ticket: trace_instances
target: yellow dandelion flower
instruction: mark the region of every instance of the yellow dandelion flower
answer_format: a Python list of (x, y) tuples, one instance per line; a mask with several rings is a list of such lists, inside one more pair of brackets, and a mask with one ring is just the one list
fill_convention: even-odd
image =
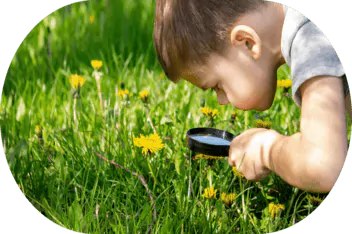
[(272, 218), (273, 218), (279, 214), (280, 210), (283, 211), (285, 210), (285, 206), (281, 204), (277, 204), (271, 203), (269, 205), (269, 213), (270, 213)]
[(317, 205), (321, 204), (323, 200), (320, 198), (310, 195), (308, 195), (307, 198), (311, 203)]
[(145, 154), (149, 153), (153, 153), (163, 148), (164, 146), (161, 139), (158, 134), (152, 134), (148, 136), (145, 136), (141, 134), (139, 138), (133, 138), (133, 142), (135, 146), (142, 148), (142, 153)]
[(238, 171), (236, 167), (232, 167), (232, 170), (235, 176), (242, 178), (244, 178), (244, 175)]
[(144, 90), (140, 92), (139, 91), (139, 95), (142, 101), (147, 102), (148, 100), (149, 95), (149, 91), (148, 90)]
[(93, 24), (95, 21), (95, 16), (93, 15), (92, 14), (89, 18), (90, 23)]
[(198, 154), (193, 158), (196, 160), (202, 159), (211, 160), (218, 160), (223, 158), (225, 157), (215, 156), (208, 155), (202, 154)]
[(42, 134), (42, 130), (40, 126), (38, 125), (36, 125), (35, 129), (35, 133), (37, 136), (41, 136)]
[(164, 77), (165, 79), (165, 75), (162, 71), (162, 73), (160, 73), (159, 77), (163, 79)]
[(272, 122), (268, 121), (264, 121), (264, 128), (270, 129), (272, 126)]
[(231, 119), (235, 120), (236, 118), (237, 120), (237, 111), (233, 111), (231, 114)]
[(265, 128), (270, 129), (272, 125), (272, 122), (268, 121), (264, 121), (260, 119), (258, 120), (256, 120), (256, 124), (257, 128)]
[(123, 96), (128, 95), (129, 97), (130, 94), (128, 90), (126, 89), (124, 90), (119, 90), (117, 95), (119, 96), (117, 97), (125, 97)]
[(212, 118), (216, 116), (219, 112), (217, 109), (212, 109), (207, 107), (203, 107), (201, 110), (202, 113), (207, 116)]
[(216, 198), (217, 192), (219, 190), (212, 188), (214, 187), (208, 187), (210, 188), (205, 188), (204, 193), (203, 192), (202, 196), (209, 199)]
[(278, 80), (277, 82), (277, 86), (281, 88), (285, 88), (287, 89), (291, 87), (292, 85), (292, 80), (288, 79), (283, 79), (285, 80)]
[(222, 192), (221, 199), (226, 205), (230, 206), (234, 203), (235, 199), (235, 194), (233, 193), (229, 194), (223, 193)]
[(100, 70), (103, 64), (104, 63), (100, 60), (92, 60), (91, 63), (92, 67), (96, 70)]
[(264, 121), (260, 119), (258, 120), (256, 120), (256, 124), (257, 128), (262, 128), (263, 126)]
[(82, 87), (86, 80), (85, 78), (76, 74), (73, 74), (75, 75), (71, 75), (69, 78), (69, 81), (73, 89), (74, 88)]

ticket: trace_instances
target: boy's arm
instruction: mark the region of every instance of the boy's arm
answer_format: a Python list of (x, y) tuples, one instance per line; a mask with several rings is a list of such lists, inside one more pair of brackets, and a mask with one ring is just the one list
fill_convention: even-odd
[(324, 76), (309, 79), (301, 85), (302, 103), (300, 132), (290, 136), (284, 136), (280, 135), (272, 145), (267, 163), (267, 167), (278, 175), (288, 183), (303, 190), (315, 192), (326, 192), (330, 191), (338, 177), (344, 163), (347, 152), (347, 131), (345, 111), (345, 99), (343, 93), (343, 84), (342, 79), (336, 77)]
[(348, 95), (346, 97), (346, 110), (351, 120), (352, 120), (352, 108), (351, 104), (350, 93), (348, 93)]

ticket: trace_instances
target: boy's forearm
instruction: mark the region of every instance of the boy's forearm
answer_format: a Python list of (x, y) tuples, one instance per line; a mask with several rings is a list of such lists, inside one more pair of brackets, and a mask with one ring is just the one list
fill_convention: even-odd
[(348, 93), (347, 97), (346, 95), (346, 100), (345, 107), (348, 114), (351, 120), (352, 118), (352, 113), (351, 102), (350, 93)]
[(326, 192), (330, 191), (336, 180), (344, 163), (338, 160), (332, 161), (325, 151), (320, 149), (313, 144), (302, 137), (302, 133), (299, 132), (291, 136), (287, 136), (279, 135), (272, 147), (269, 154), (269, 158), (267, 167), (288, 183), (303, 190), (306, 190), (312, 192)]
[(343, 82), (339, 77), (323, 76), (312, 78), (303, 83), (300, 88), (302, 99), (302, 106), (300, 126), (300, 132), (290, 136), (285, 136), (279, 135), (271, 147), (268, 158), (267, 167), (273, 171), (290, 184), (301, 189), (316, 192), (326, 192), (330, 191), (339, 175), (346, 157), (347, 151), (347, 131), (345, 111), (345, 98), (343, 94)]

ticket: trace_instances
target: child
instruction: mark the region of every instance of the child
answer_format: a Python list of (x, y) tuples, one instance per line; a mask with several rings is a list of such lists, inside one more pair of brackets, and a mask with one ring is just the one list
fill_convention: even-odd
[(282, 64), (287, 63), (291, 68), (293, 84), (292, 88), (294, 101), (301, 107), (301, 117), (300, 132), (290, 136), (284, 136), (273, 130), (261, 129), (249, 129), (238, 136), (232, 141), (228, 160), (230, 165), (235, 167), (249, 180), (258, 181), (264, 178), (272, 171), (288, 183), (303, 190), (314, 192), (327, 192), (331, 190), (341, 171), (347, 152), (347, 127), (345, 111), (351, 109), (347, 82), (342, 65), (330, 43), (314, 24), (298, 12), (280, 4), (258, 0), (158, 0), (156, 4), (156, 12), (154, 34), (154, 41), (159, 60), (168, 78), (176, 83), (180, 77), (203, 89), (215, 89), (219, 104), (225, 105), (230, 103), (237, 108), (244, 110), (267, 110), (273, 103), (277, 82), (276, 71)]

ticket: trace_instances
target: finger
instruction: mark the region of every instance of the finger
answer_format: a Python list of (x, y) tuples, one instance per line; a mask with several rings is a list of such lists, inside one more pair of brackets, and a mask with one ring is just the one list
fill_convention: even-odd
[(246, 155), (246, 153), (242, 153), (244, 154), (240, 157), (237, 157), (236, 166), (239, 171), (244, 171), (243, 164), (244, 164), (244, 160)]
[(238, 147), (237, 147), (233, 145), (235, 144), (231, 143), (229, 151), (228, 162), (230, 166), (236, 166), (236, 161), (238, 161), (237, 155), (241, 155), (241, 153)]
[(247, 179), (254, 182), (258, 182), (267, 177), (270, 173), (270, 171), (266, 172), (263, 172), (255, 177), (255, 178), (250, 179), (252, 178)]
[(236, 166), (236, 158), (237, 157), (233, 156), (233, 154), (230, 154), (228, 158), (228, 161), (229, 165), (233, 167), (234, 166)]

